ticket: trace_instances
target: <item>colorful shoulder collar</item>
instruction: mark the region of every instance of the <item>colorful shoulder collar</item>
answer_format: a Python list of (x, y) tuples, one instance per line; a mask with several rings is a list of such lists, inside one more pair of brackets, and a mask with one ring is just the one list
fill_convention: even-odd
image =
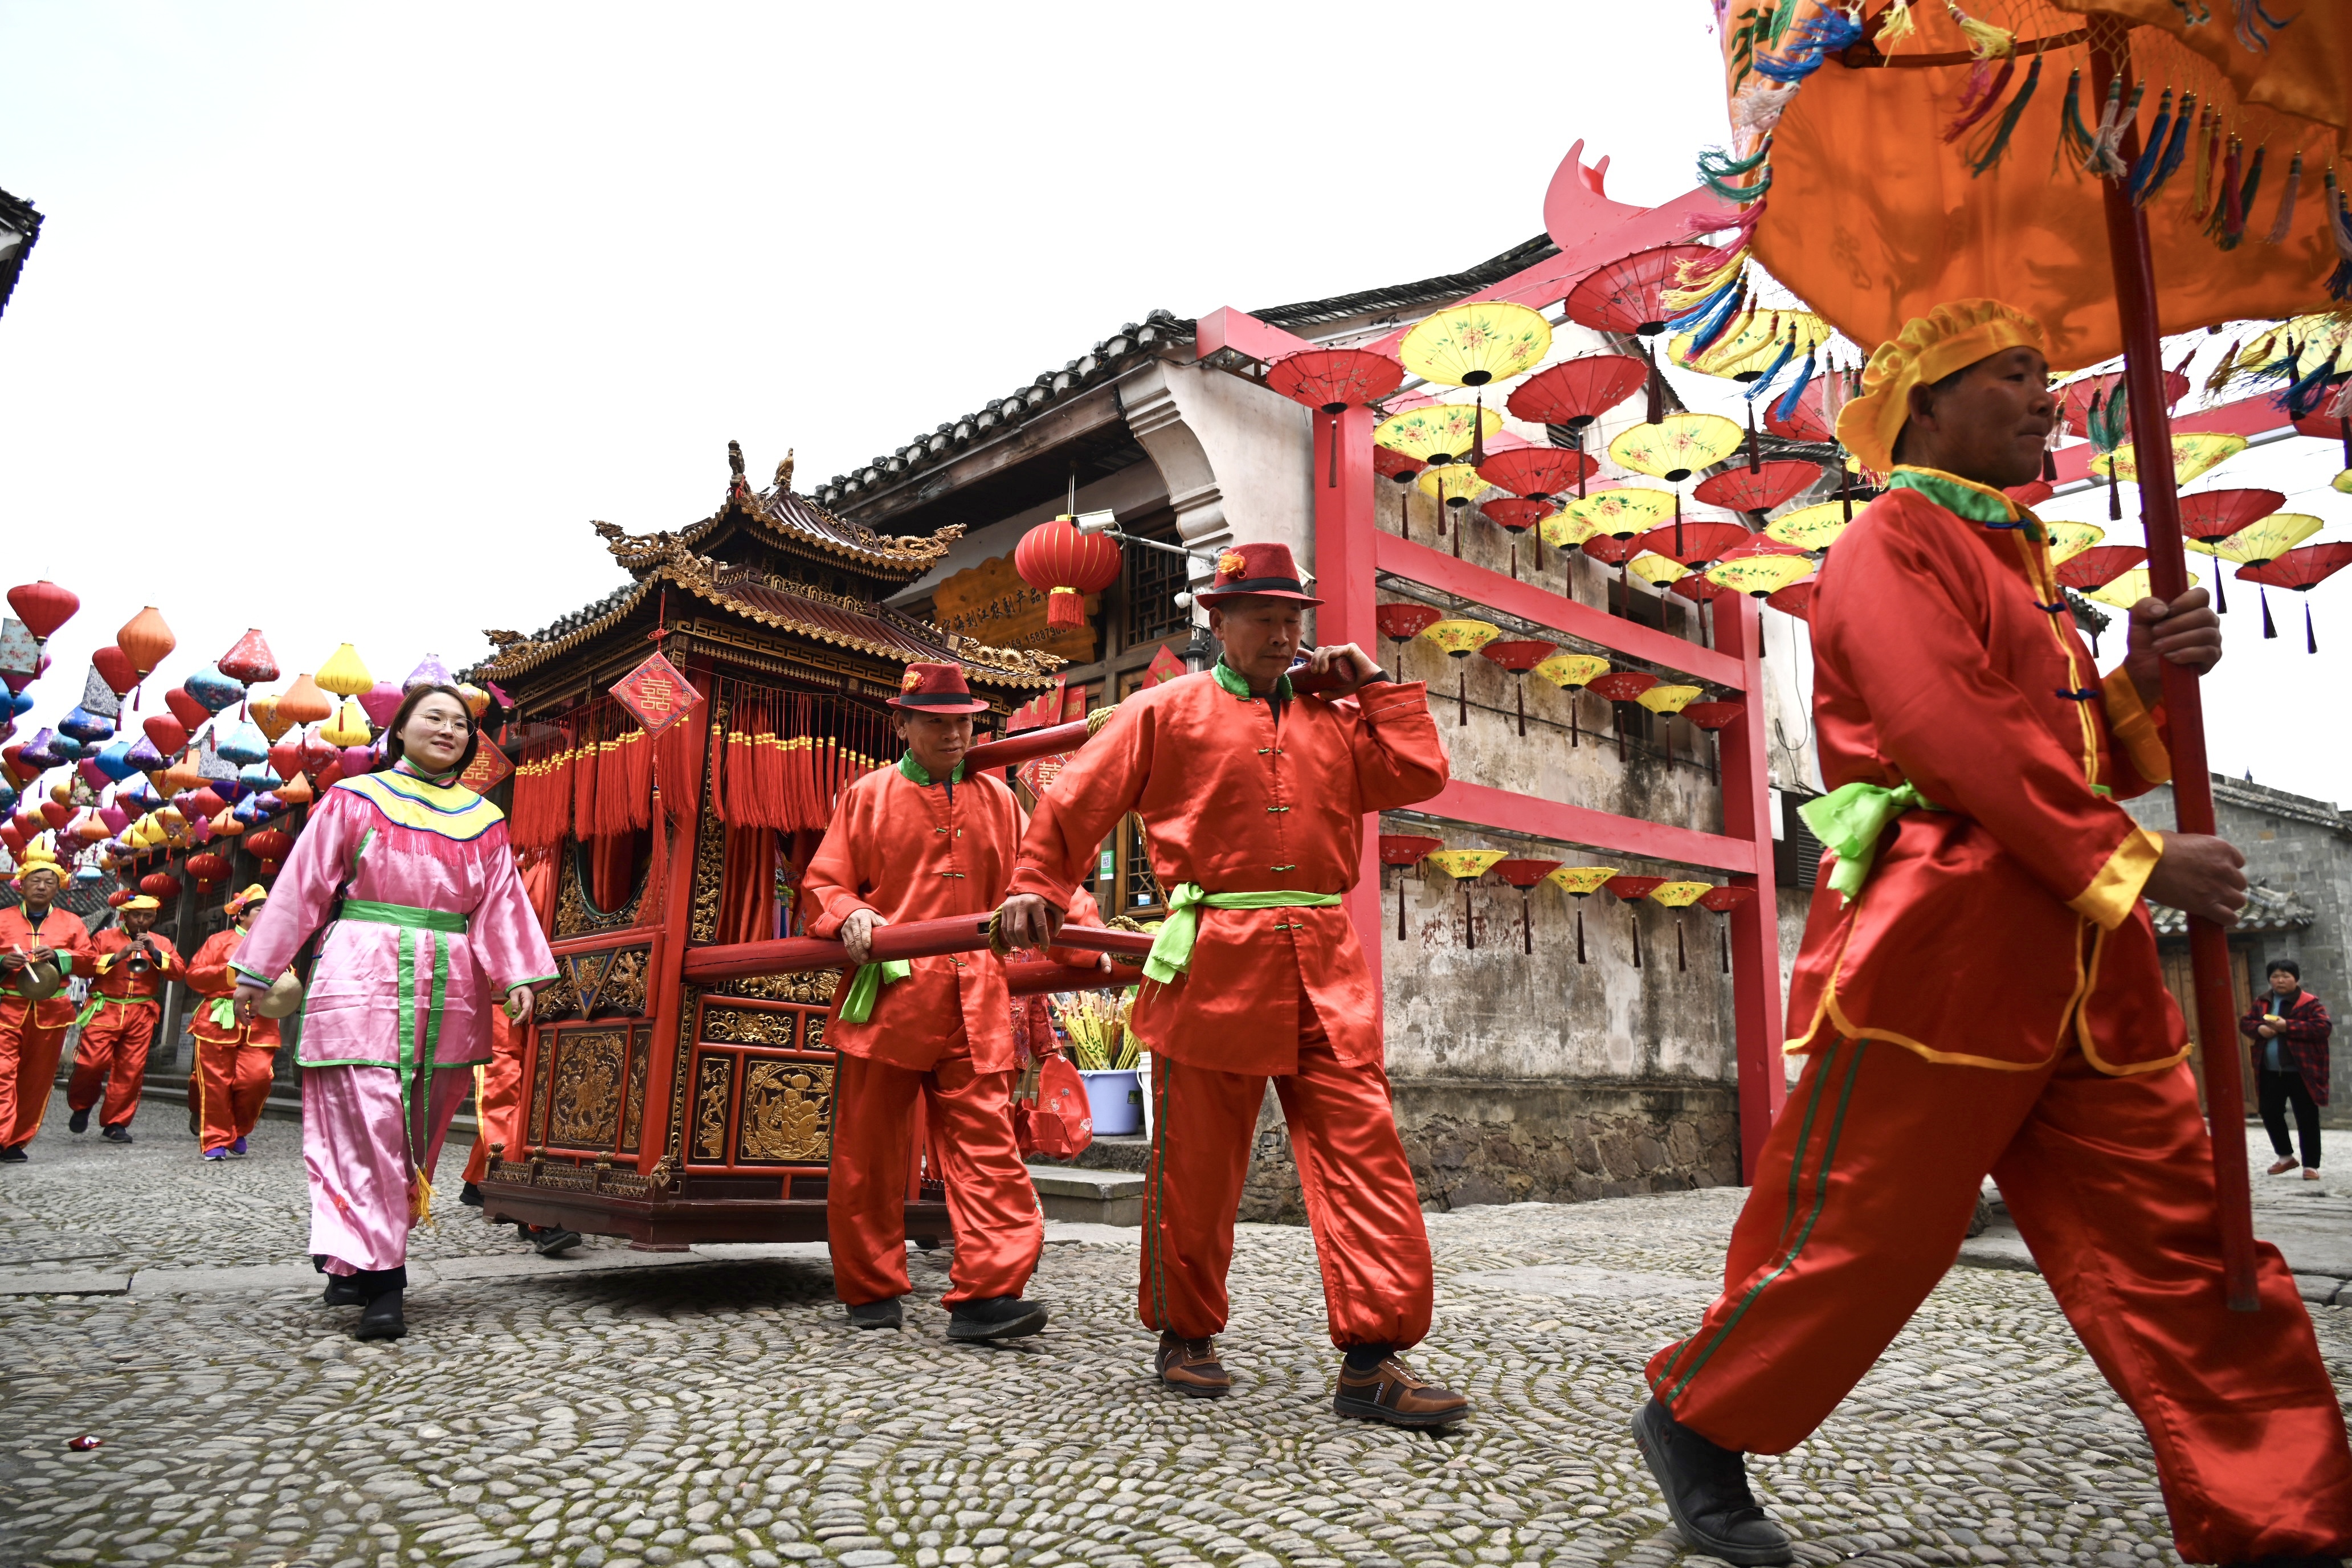
[(437, 835), (457, 842), (473, 841), (504, 818), (499, 809), (468, 789), (456, 785), (436, 785), (414, 775), (394, 772), (380, 772), (338, 781), (335, 789), (350, 791), (368, 802), (385, 819), (396, 825)]

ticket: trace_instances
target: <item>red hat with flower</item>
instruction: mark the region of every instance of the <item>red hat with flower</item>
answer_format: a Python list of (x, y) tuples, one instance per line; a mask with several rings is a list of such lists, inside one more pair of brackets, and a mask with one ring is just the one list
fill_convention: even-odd
[(911, 710), (946, 715), (986, 712), (989, 703), (972, 696), (961, 666), (955, 664), (919, 662), (908, 665), (902, 678), (899, 693), (888, 701), (891, 706)]
[(1307, 593), (1289, 548), (1276, 542), (1229, 545), (1219, 553), (1213, 583), (1195, 595), (1198, 604), (1213, 608), (1232, 598), (1253, 595), (1287, 600), (1312, 606), (1324, 602)]

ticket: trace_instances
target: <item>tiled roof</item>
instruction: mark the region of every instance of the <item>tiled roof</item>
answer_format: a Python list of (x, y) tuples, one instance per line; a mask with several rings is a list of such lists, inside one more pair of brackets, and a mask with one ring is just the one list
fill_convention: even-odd
[[(2247, 901), (2231, 931), (2238, 933), (2274, 933), (2307, 928), (2315, 922), (2315, 912), (2290, 894), (2257, 881), (2249, 887)], [(2188, 933), (2187, 917), (2181, 911), (2150, 901), (2149, 909), (2157, 933), (2162, 937), (2185, 937)]]
[(2212, 793), (2217, 801), (2276, 816), (2343, 830), (2352, 830), (2352, 826), (2333, 804), (2284, 791), (2246, 779), (2231, 779), (2216, 773), (2212, 778)]
[[(1192, 340), (1197, 322), (1155, 309), (1140, 322), (1130, 322), (1058, 371), (1043, 372), (1007, 397), (997, 399), (845, 474), (837, 475), (815, 490), (815, 499), (827, 506), (853, 502), (862, 494), (940, 461), (1119, 375), (1142, 360)], [(1261, 321), (1303, 333), (1312, 326), (1465, 296), (1506, 279), (1557, 251), (1550, 239), (1538, 236), (1466, 271), (1335, 297), (1274, 307), (1252, 312)]]
[(16, 233), (23, 235), (23, 240), (0, 260), (0, 311), (5, 310), (31, 250), (37, 241), (44, 217), (29, 203), (0, 190), (0, 224)]

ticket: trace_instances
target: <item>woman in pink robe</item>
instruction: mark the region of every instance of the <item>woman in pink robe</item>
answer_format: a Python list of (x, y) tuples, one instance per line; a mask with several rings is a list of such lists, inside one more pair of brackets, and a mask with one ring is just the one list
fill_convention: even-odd
[(412, 690), (394, 719), (386, 746), (390, 767), (338, 783), (320, 797), (258, 919), (235, 957), (240, 1008), (257, 1002), (315, 930), (326, 929), (305, 1002), (300, 1037), (305, 1156), (312, 1201), (310, 1251), (328, 1275), (327, 1301), (364, 1306), (359, 1339), (400, 1336), (407, 1232), (429, 1206), (430, 1179), (447, 1127), (473, 1085), (472, 1066), (491, 1058), (491, 1006), (503, 996), (510, 1019), (528, 1025), (535, 986), (555, 978), (555, 963), (522, 886), (501, 812), (454, 781), (471, 762), (479, 740), (462, 697), (446, 686)]

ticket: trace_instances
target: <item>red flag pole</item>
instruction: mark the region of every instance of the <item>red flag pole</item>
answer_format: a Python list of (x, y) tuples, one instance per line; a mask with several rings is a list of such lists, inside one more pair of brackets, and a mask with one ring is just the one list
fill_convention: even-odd
[[(2186, 592), (2189, 585), (2163, 384), (2154, 272), (2145, 215), (2119, 181), (2100, 179), (2125, 350), (2129, 426), (2137, 457), (2152, 595), (2168, 602)], [(2219, 1201), (2220, 1237), (2228, 1306), (2234, 1311), (2254, 1312), (2259, 1308), (2245, 1135), (2245, 1110), (2234, 1003), (2224, 929), (2193, 916), (2188, 921), (2196, 1007)], [(2166, 662), (2161, 668), (2179, 832), (2210, 836), (2217, 832), (2198, 678), (2184, 668)], [(2129, 68), (2118, 53), (2124, 24), (2101, 17), (2091, 25), (2094, 101), (2103, 101), (2110, 79)], [(2119, 152), (2127, 167), (2139, 156), (2137, 126), (2127, 131)]]

